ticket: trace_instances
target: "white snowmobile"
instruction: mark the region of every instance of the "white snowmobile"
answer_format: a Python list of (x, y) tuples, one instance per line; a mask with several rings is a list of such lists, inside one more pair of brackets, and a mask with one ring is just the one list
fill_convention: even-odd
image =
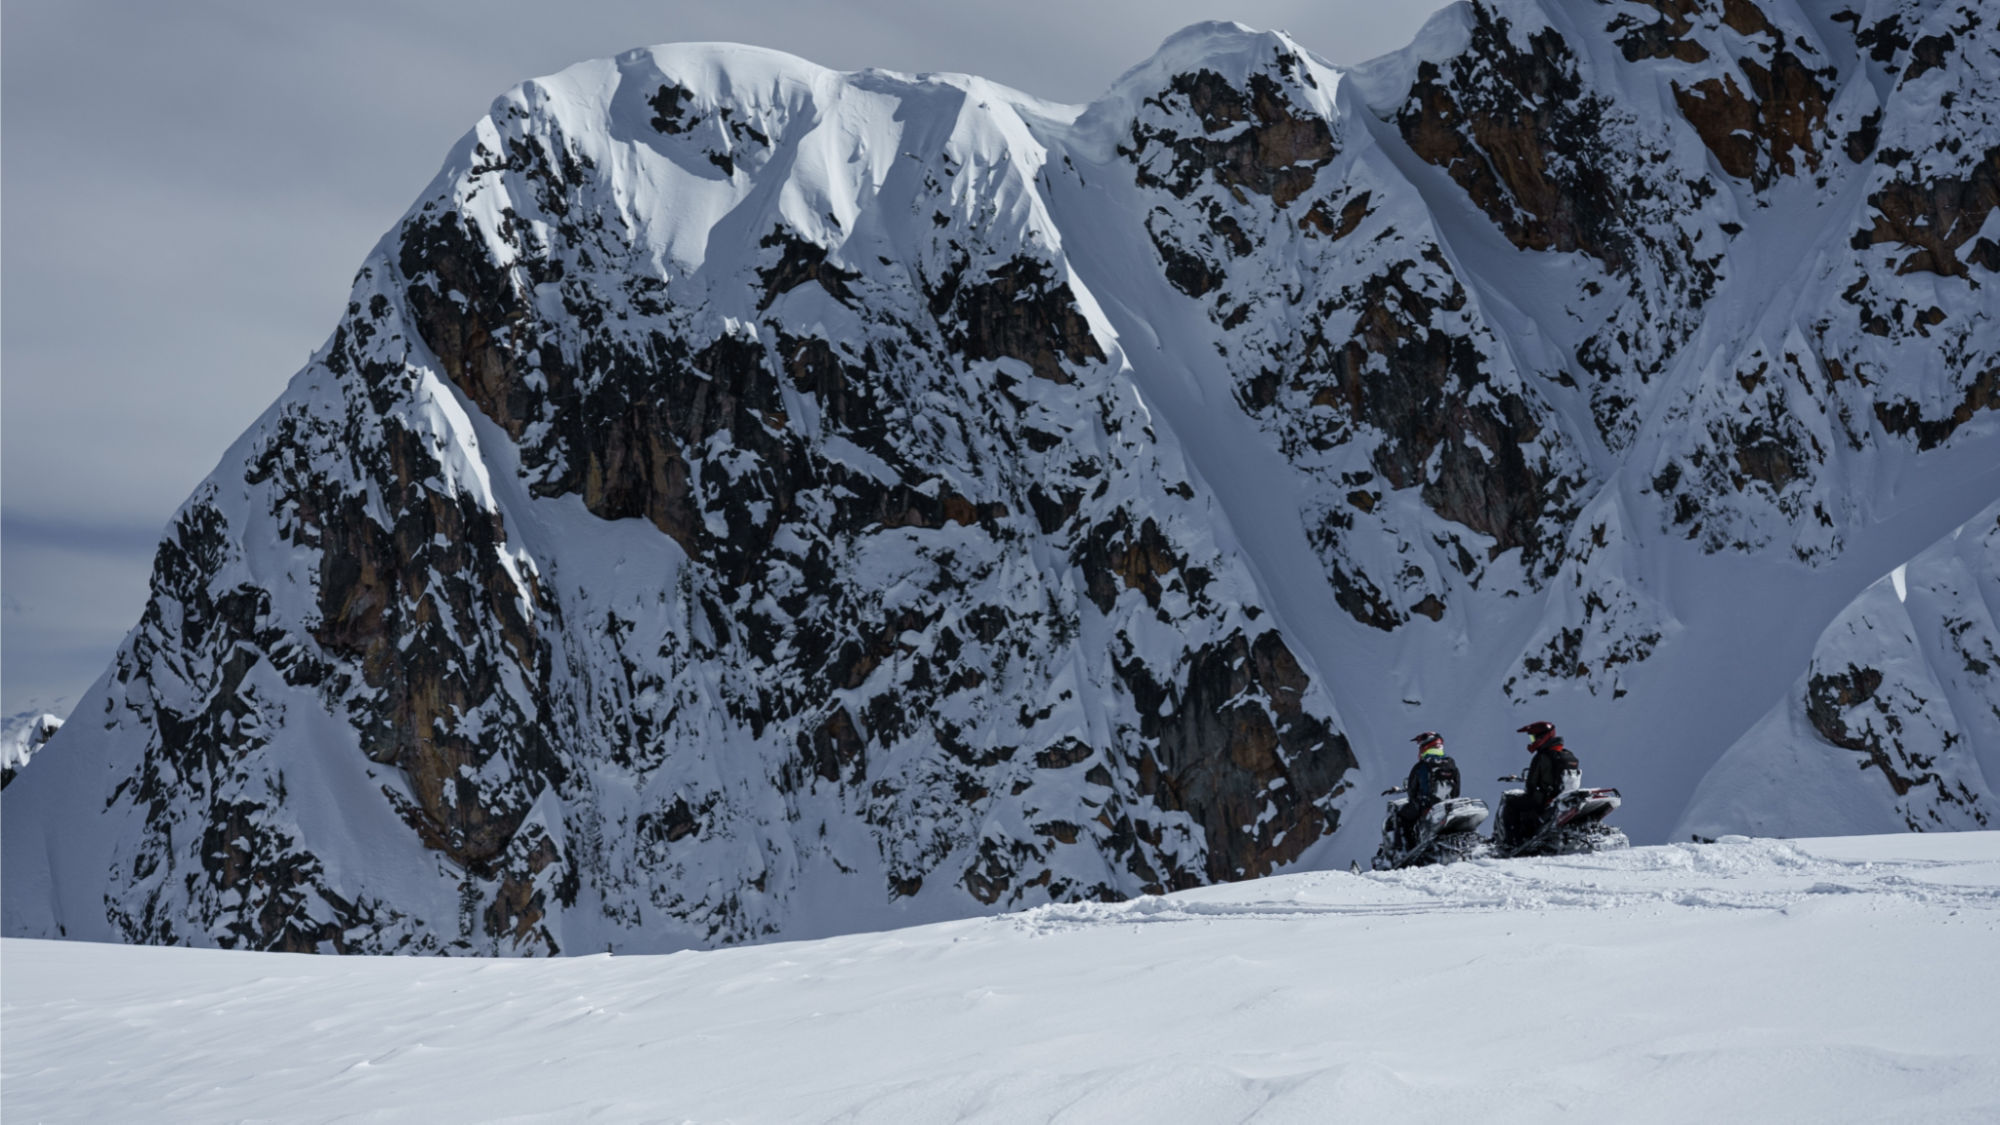
[[(1576, 771), (1564, 771), (1562, 792), (1540, 812), (1528, 809), (1525, 789), (1504, 790), (1490, 845), (1493, 855), (1503, 857), (1577, 854), (1628, 847), (1629, 841), (1623, 832), (1602, 822), (1622, 801), (1616, 788), (1584, 788)], [(1521, 775), (1507, 775), (1498, 779), (1504, 782), (1525, 782)]]
[[(1467, 797), (1441, 797), (1416, 822), (1413, 841), (1405, 836), (1401, 815), (1409, 802), (1408, 796), (1396, 796), (1389, 802), (1383, 828), (1382, 843), (1372, 861), (1373, 870), (1383, 871), (1406, 867), (1450, 863), (1483, 854), (1487, 844), (1476, 832), (1490, 812), (1483, 800)], [(1384, 791), (1385, 796), (1404, 794), (1404, 786), (1398, 786)]]

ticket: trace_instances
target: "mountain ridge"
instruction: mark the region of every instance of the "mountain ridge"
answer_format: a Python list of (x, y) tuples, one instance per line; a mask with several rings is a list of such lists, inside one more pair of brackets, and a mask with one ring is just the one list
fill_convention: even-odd
[[(1636, 835), (1663, 834), (1710, 764), (1791, 682), (1739, 651), (1751, 633), (1800, 653), (1853, 592), (1908, 556), (1879, 513), (1914, 512), (1927, 542), (1992, 498), (1955, 495), (2000, 449), (1991, 406), (2000, 342), (1976, 292), (1991, 272), (1984, 170), (2000, 153), (1982, 75), (2000, 56), (1970, 5), (1868, 4), (1847, 31), (1788, 2), (1518, 3), (1447, 8), (1402, 54), (1342, 72), (1278, 33), (1196, 24), (1086, 107), (1057, 107), (969, 76), (842, 75), (775, 52), (729, 46), (645, 48), (525, 83), (497, 101), (363, 268), (335, 335), (183, 509), (160, 552), (148, 613), (72, 723), (8, 790), (6, 909), (9, 933), (362, 951), (554, 953), (789, 937), (1075, 898), (1114, 899), (1337, 861), (1368, 846), (1370, 785), (1400, 773), (1403, 726), (1500, 731), (1553, 712), (1599, 782), (1630, 786)], [(1669, 753), (1618, 743), (1635, 726), (1670, 739)], [(1479, 745), (1454, 749), (1474, 772), (1503, 762)], [(1772, 603), (1792, 587), (1820, 620)]]

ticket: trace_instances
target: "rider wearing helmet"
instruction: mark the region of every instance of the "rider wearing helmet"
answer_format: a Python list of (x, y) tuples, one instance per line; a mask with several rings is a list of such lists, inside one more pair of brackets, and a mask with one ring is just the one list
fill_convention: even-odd
[(1526, 796), (1529, 808), (1538, 814), (1566, 788), (1580, 783), (1580, 767), (1574, 754), (1567, 750), (1552, 724), (1546, 721), (1535, 721), (1519, 729), (1519, 733), (1527, 734), (1530, 740), (1527, 748), (1533, 755), (1526, 777)]
[(1445, 754), (1443, 737), (1435, 731), (1426, 731), (1412, 739), (1419, 745), (1419, 758), (1411, 769), (1404, 785), (1409, 799), (1400, 814), (1406, 843), (1414, 843), (1416, 825), (1423, 816), (1442, 799), (1460, 796), (1460, 774), (1455, 762)]

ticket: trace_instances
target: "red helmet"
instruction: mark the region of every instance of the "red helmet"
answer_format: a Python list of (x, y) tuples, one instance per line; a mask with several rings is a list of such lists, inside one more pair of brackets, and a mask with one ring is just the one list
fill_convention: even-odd
[(1440, 733), (1433, 731), (1425, 731), (1411, 740), (1419, 745), (1420, 752), (1428, 750), (1433, 747), (1442, 748), (1444, 741)]
[(1529, 750), (1538, 750), (1548, 744), (1556, 738), (1555, 726), (1551, 723), (1546, 721), (1536, 721), (1519, 728), (1517, 732), (1529, 735), (1531, 739)]

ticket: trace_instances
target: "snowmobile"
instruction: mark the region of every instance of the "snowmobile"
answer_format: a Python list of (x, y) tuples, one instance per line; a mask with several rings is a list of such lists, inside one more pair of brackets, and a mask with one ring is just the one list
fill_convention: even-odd
[[(1582, 788), (1578, 772), (1565, 771), (1563, 791), (1540, 813), (1528, 808), (1525, 788), (1504, 790), (1493, 836), (1488, 842), (1494, 856), (1503, 857), (1578, 854), (1626, 847), (1630, 843), (1622, 831), (1603, 823), (1605, 817), (1622, 803), (1617, 788)], [(1498, 779), (1504, 782), (1524, 782), (1522, 775), (1507, 775)]]
[[(1401, 815), (1409, 800), (1408, 796), (1397, 796), (1389, 802), (1383, 828), (1382, 843), (1372, 861), (1373, 870), (1383, 871), (1406, 867), (1450, 863), (1485, 853), (1486, 842), (1476, 832), (1490, 812), (1484, 801), (1467, 797), (1444, 797), (1431, 806), (1416, 823), (1414, 844), (1404, 837)], [(1384, 796), (1404, 794), (1402, 785), (1384, 791)]]

